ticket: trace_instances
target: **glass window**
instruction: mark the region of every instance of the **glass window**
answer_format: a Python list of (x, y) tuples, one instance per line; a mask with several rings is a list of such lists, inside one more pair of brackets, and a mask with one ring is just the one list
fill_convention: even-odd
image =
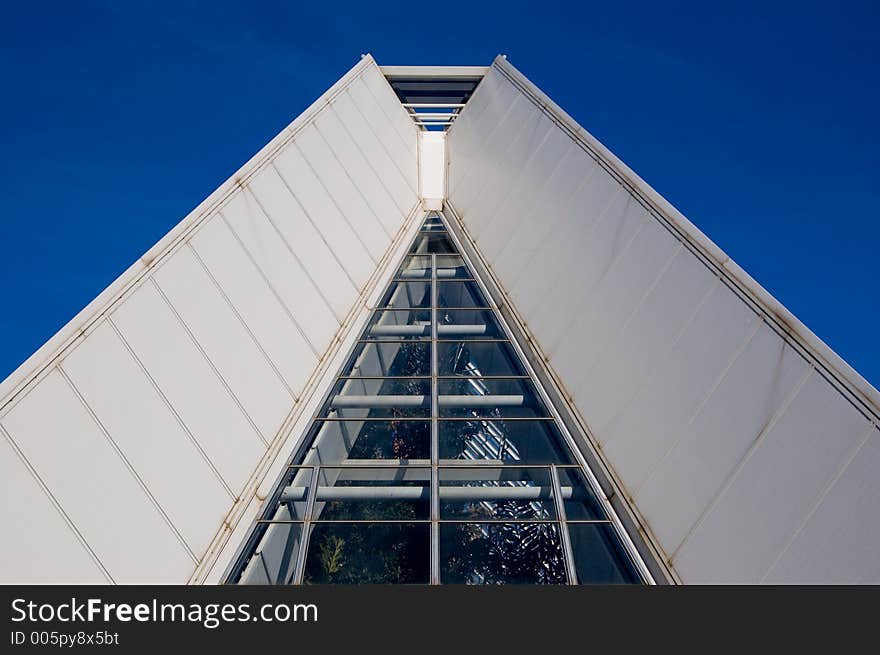
[(573, 460), (553, 422), (545, 420), (529, 420), (503, 421), (477, 419), (473, 420), (443, 420), (439, 422), (439, 457), (443, 460), (497, 461), (501, 462), (518, 461), (535, 464), (546, 463), (571, 464)]
[(398, 460), (407, 460), (430, 459), (430, 425), (428, 421), (414, 420), (329, 420), (316, 423), (316, 433), (304, 460), (305, 465), (318, 463), (331, 464), (354, 460), (377, 460), (381, 459)]
[(422, 378), (349, 378), (338, 381), (332, 392), (332, 398), (328, 404), (325, 416), (345, 419), (429, 417), (431, 409), (431, 380)]
[(428, 256), (409, 256), (405, 257), (396, 277), (405, 279), (416, 278), (414, 279), (425, 278), (429, 279), (432, 277), (431, 272), (432, 258), (429, 254)]
[(566, 518), (571, 521), (576, 520), (607, 520), (607, 517), (592, 489), (582, 471), (578, 467), (566, 468), (558, 467), (557, 471), (561, 493), (564, 503)]
[(439, 469), (440, 519), (489, 520), (551, 520), (556, 518), (555, 504), (553, 496), (551, 476), (548, 468), (531, 468), (509, 467), (485, 468), (452, 467)]
[(465, 265), (462, 257), (458, 255), (436, 255), (437, 279), (464, 278), (471, 278), (470, 273)]
[(399, 309), (420, 308), (429, 309), (431, 305), (431, 281), (413, 280), (415, 281), (398, 281), (392, 282), (386, 295), (380, 306), (389, 309)]
[(548, 416), (546, 409), (538, 397), (534, 385), (527, 379), (461, 378), (447, 378), (438, 380), (440, 418), (467, 418), (524, 419)]
[(430, 519), (430, 469), (405, 467), (399, 468), (380, 467), (358, 468), (347, 467), (343, 468), (321, 467), (319, 475), (313, 519), (323, 521), (340, 520), (376, 521)]
[(298, 523), (285, 523), (267, 524), (259, 524), (260, 537), (256, 549), (247, 561), (238, 579), (230, 580), (239, 584), (254, 585), (283, 585), (291, 583), (294, 573), (303, 532), (303, 525)]
[(438, 355), (438, 374), (442, 376), (523, 376), (525, 372), (509, 343), (498, 341), (444, 341), (437, 341)]
[(573, 552), (577, 576), (579, 584), (633, 584), (641, 582), (640, 578), (629, 557), (625, 552), (612, 526), (607, 523), (583, 523), (581, 524), (569, 524), (568, 528)]
[(410, 252), (414, 254), (436, 253), (443, 254), (454, 254), (457, 252), (453, 243), (445, 233), (432, 234), (430, 233), (420, 232), (417, 236)]
[(575, 459), (569, 436), (553, 417), (496, 313), (435, 212), (426, 220), (333, 383), (286, 470), (250, 533), (228, 581), (255, 584), (351, 584), (376, 583), (538, 584), (639, 582), (638, 570), (611, 521), (607, 502), (595, 493), (586, 474)]
[(489, 307), (489, 305), (483, 296), (475, 282), (454, 280), (437, 280), (438, 307), (460, 308)]
[(506, 337), (494, 317), (494, 312), (490, 310), (476, 309), (454, 310), (450, 309), (440, 309), (437, 316), (438, 326), (438, 338), (446, 340), (459, 338), (471, 340), (476, 339), (502, 339)]
[(317, 523), (312, 526), (308, 547), (304, 578), (305, 584), (427, 584), (429, 580), (430, 525), (426, 523)]
[(384, 339), (379, 341), (364, 341), (357, 344), (345, 374), (350, 377), (377, 377), (430, 376), (431, 372), (430, 351), (432, 343), (421, 341)]
[(563, 584), (567, 582), (562, 547), (557, 525), (552, 523), (447, 523), (440, 525), (440, 575), (442, 583), (457, 584)]
[(431, 311), (419, 309), (380, 311), (375, 312), (364, 334), (364, 339), (415, 339), (431, 337)]

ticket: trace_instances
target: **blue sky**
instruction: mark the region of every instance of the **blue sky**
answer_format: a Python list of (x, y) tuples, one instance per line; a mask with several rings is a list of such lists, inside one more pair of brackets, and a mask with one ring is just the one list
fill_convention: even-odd
[(878, 245), (880, 241), (880, 74), (880, 4), (875, 2), (719, 3), (696, 2), (458, 3), (395, 3), (125, 2), (3, 2), (0, 58), (4, 63), (0, 134), (3, 151), (0, 180), (0, 277), (5, 281), (0, 323), (0, 379), (4, 378), (366, 52), (383, 64), (487, 64), (500, 52), (679, 209), (876, 387), (880, 384)]

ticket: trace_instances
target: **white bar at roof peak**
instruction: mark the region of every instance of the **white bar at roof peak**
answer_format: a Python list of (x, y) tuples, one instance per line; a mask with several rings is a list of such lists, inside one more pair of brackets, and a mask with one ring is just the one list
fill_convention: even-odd
[(381, 73), (389, 78), (481, 78), (487, 73), (490, 67), (480, 66), (380, 66)]

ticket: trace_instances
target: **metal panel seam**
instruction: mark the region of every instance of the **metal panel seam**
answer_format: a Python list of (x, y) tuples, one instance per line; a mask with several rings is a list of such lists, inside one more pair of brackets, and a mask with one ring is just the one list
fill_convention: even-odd
[(136, 364), (172, 415), (201, 455), (232, 500), (236, 500), (236, 495), (230, 488), (202, 446), (185, 423), (182, 418), (168, 399), (124, 335), (110, 316), (106, 321), (119, 339)]
[(87, 402), (68, 375), (61, 364), (56, 367), (61, 376), (84, 408), (129, 472), (134, 478), (152, 504), (170, 528), (194, 563), (198, 563), (198, 559), (182, 535), (144, 481), (133, 466), (95, 412)]
[(758, 584), (762, 584), (787, 552), (814, 514), (818, 509), (827, 495), (836, 484), (873, 434), (878, 428), (869, 425), (865, 435), (852, 450), (852, 454), (843, 462), (836, 473), (819, 494), (798, 526), (786, 540), (777, 556), (767, 569), (763, 576), (759, 580)]
[(763, 441), (765, 436), (776, 424), (787, 411), (792, 402), (798, 395), (815, 371), (813, 367), (808, 367), (792, 390), (774, 413), (771, 419), (765, 424), (757, 437), (749, 444), (749, 448), (723, 480), (715, 494), (705, 506), (673, 552), (671, 556), (674, 560), (683, 547), (703, 523), (733, 484), (752, 455)]
[(213, 361), (207, 353), (165, 293), (153, 275), (149, 279), (159, 294), (200, 353), (226, 390), (264, 445), (268, 446), (268, 441), (262, 434), (255, 422), (231, 388), (228, 382), (219, 371)]
[[(242, 241), (225, 216), (222, 212), (218, 212), (218, 215), (226, 226), (233, 238), (242, 250), (279, 304), (294, 326), (304, 339), (306, 343), (318, 359), (320, 358), (320, 352), (310, 339), (293, 315), (290, 309), (282, 299), (279, 293), (274, 287), (250, 251)], [(321, 295), (320, 291), (315, 286), (317, 295), (326, 303), (326, 299)], [(338, 320), (328, 305), (327, 308), (333, 318), (338, 322)], [(302, 266), (298, 259), (291, 253), (301, 270)], [(314, 283), (309, 276), (308, 281), (314, 287)]]
[[(195, 248), (194, 248), (190, 238), (185, 245), (193, 255), (196, 260), (201, 266), (212, 283), (238, 320), (273, 371), (281, 383), (296, 403), (297, 395), (289, 385), (277, 367), (273, 360), (268, 354), (244, 318), (240, 313), (214, 276)], [(300, 335), (303, 336), (298, 326), (295, 326)]]
[(111, 584), (116, 584), (115, 580), (106, 568), (71, 518), (67, 514), (63, 507), (45, 483), (4, 426), (0, 422), (0, 431), (23, 464), (59, 515), (73, 534), (93, 560), (106, 579)]

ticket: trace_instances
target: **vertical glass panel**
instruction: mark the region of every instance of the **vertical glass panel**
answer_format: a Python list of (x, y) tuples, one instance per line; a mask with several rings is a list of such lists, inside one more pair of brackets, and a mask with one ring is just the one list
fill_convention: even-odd
[(392, 282), (386, 295), (379, 305), (391, 309), (423, 308), (427, 309), (431, 307), (431, 281), (415, 280), (413, 281), (402, 281)]
[(439, 458), (449, 460), (501, 461), (520, 461), (524, 463), (556, 463), (569, 464), (574, 463), (553, 421), (539, 420), (501, 421), (476, 419), (471, 420), (439, 421)]
[(329, 584), (427, 584), (429, 580), (430, 524), (396, 523), (319, 523), (312, 526), (308, 549), (304, 580), (308, 584), (324, 583)]
[(636, 584), (642, 582), (629, 557), (624, 550), (611, 524), (582, 523), (584, 524), (569, 524), (568, 528), (574, 556), (577, 577), (580, 584)]
[(563, 553), (557, 525), (549, 523), (440, 523), (440, 554), (441, 582), (452, 584), (565, 584), (566, 578)]
[(230, 582), (248, 585), (277, 585), (290, 584), (294, 575), (304, 525), (297, 523), (277, 523), (275, 524), (262, 524), (258, 526), (260, 538), (256, 549), (244, 566), (239, 578), (230, 580)]
[(442, 376), (519, 376), (526, 374), (509, 343), (498, 341), (444, 341), (437, 341), (438, 355), (438, 374)]
[(430, 425), (427, 421), (411, 420), (331, 420), (318, 423), (315, 437), (303, 463), (310, 464), (318, 463), (331, 464), (360, 459), (369, 460), (383, 459), (398, 460), (430, 459)]
[(322, 521), (343, 520), (376, 521), (430, 519), (430, 468), (397, 467), (344, 468), (322, 467), (319, 476), (313, 519)]
[(526, 419), (547, 416), (547, 412), (530, 380), (521, 379), (463, 378), (447, 378), (438, 380), (440, 418), (460, 417), (465, 418)]
[(489, 520), (551, 520), (556, 518), (550, 471), (545, 468), (500, 467), (488, 468), (449, 467), (439, 469), (440, 497), (440, 519)]
[(443, 307), (458, 308), (489, 307), (489, 305), (483, 296), (475, 282), (452, 280), (438, 280), (437, 284), (438, 294), (438, 306)]
[(579, 468), (558, 468), (557, 471), (567, 520), (607, 520), (607, 517), (585, 476)]
[(505, 339), (505, 335), (496, 321), (492, 310), (470, 309), (462, 310), (440, 309), (437, 314), (438, 328), (438, 338), (446, 340), (463, 339)]
[(379, 341), (369, 341), (359, 342), (356, 346), (345, 375), (354, 377), (427, 376), (431, 375), (430, 352), (431, 344), (427, 342), (418, 342), (411, 340), (399, 340), (386, 339)]
[(453, 243), (445, 233), (432, 234), (421, 232), (417, 235), (410, 253), (417, 254), (427, 254), (431, 253), (450, 254), (454, 254), (457, 252)]

